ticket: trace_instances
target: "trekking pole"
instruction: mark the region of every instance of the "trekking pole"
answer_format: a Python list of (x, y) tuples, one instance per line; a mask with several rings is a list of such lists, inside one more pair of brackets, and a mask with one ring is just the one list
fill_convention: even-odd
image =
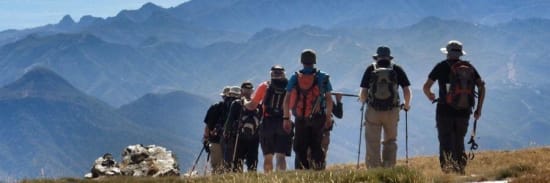
[(359, 96), (355, 94), (351, 94), (339, 92), (333, 92), (330, 94), (335, 95), (340, 95), (348, 97), (359, 97)]
[(404, 104), (401, 104), (400, 106), (405, 112), (405, 117), (406, 121), (405, 126), (405, 133), (406, 133), (405, 137), (406, 139), (405, 138), (406, 143), (405, 147), (406, 153), (406, 164), (408, 167), (408, 111), (409, 110), (405, 109)]
[(192, 168), (189, 173), (189, 176), (192, 176), (193, 171), (194, 171), (199, 159), (200, 159), (201, 156), (206, 147), (204, 146), (203, 146), (200, 152), (193, 165)]
[(210, 156), (210, 154), (208, 151), (206, 161), (204, 168), (204, 172), (203, 176), (206, 176), (207, 172), (208, 165)]
[(405, 135), (406, 139), (406, 147), (405, 145), (406, 149), (405, 147), (406, 153), (406, 164), (408, 167), (408, 110), (405, 110), (405, 117), (406, 121), (405, 126), (406, 137)]
[(468, 155), (470, 160), (473, 160), (475, 156), (474, 151), (478, 149), (478, 145), (475, 141), (475, 138), (477, 126), (477, 120), (475, 120), (474, 123), (473, 130), (471, 134), (471, 137), (468, 143), (469, 144), (471, 144), (470, 151), (469, 155)]
[(364, 114), (365, 103), (364, 102), (361, 108), (360, 107), (361, 113), (360, 125), (359, 142), (358, 153), (357, 160), (357, 164), (356, 168), (359, 169), (360, 153), (361, 149), (362, 133), (363, 126)]
[(239, 135), (240, 135), (239, 131), (237, 131), (236, 140), (235, 138), (235, 143), (233, 151), (233, 155), (231, 164), (233, 164), (233, 166), (236, 166), (235, 162), (237, 149), (239, 140)]

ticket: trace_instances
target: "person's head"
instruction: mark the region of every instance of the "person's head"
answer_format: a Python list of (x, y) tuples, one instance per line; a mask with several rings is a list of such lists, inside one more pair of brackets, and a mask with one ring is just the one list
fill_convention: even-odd
[(272, 80), (277, 80), (284, 79), (286, 78), (285, 71), (284, 67), (283, 67), (280, 65), (275, 65), (271, 67), (270, 74)]
[(238, 86), (231, 86), (229, 90), (228, 95), (227, 97), (229, 98), (236, 99), (241, 97), (241, 88)]
[(222, 91), (222, 93), (220, 93), (220, 96), (224, 99), (228, 96), (230, 88), (230, 86), (225, 86)]
[(254, 86), (253, 88), (253, 84), (249, 81), (246, 81), (241, 84), (241, 95), (247, 98), (248, 99), (250, 98), (253, 92)]
[(445, 48), (440, 48), (441, 52), (447, 55), (447, 59), (453, 59), (455, 60), (460, 58), (461, 57), (459, 56), (466, 55), (466, 53), (463, 49), (463, 46), (461, 42), (456, 40), (453, 40), (449, 41)]
[(373, 55), (373, 59), (377, 61), (384, 61), (382, 60), (391, 61), (393, 58), (393, 56), (391, 56), (391, 51), (389, 47), (385, 46), (379, 46), (377, 49), (376, 53), (377, 54)]
[(316, 54), (314, 50), (310, 49), (306, 49), (302, 51), (301, 56), (301, 62), (304, 66), (305, 67), (313, 67), (316, 63)]

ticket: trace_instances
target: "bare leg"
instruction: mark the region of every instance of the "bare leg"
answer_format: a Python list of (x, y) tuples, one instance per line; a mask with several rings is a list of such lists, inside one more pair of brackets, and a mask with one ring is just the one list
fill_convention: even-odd
[(286, 158), (285, 154), (279, 153), (275, 153), (276, 159), (277, 171), (285, 171), (286, 169), (286, 163), (285, 156)]
[(269, 173), (269, 172), (273, 171), (273, 154), (265, 154), (264, 157), (264, 171), (265, 173)]

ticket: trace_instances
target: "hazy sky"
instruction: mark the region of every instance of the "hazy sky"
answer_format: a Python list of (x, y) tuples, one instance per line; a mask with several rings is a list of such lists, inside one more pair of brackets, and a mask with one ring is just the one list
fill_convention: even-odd
[(106, 17), (115, 16), (120, 10), (127, 9), (137, 9), (147, 2), (151, 2), (165, 8), (176, 6), (188, 0), (0, 0), (0, 30), (29, 28), (43, 25), (51, 23), (57, 23), (64, 15), (69, 14), (76, 22), (84, 15), (91, 15), (97, 17)]

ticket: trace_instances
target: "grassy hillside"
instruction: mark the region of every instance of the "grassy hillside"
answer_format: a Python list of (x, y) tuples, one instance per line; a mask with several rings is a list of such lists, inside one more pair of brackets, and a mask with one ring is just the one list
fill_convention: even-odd
[(542, 147), (512, 151), (490, 151), (478, 153), (473, 161), (470, 161), (466, 171), (467, 176), (463, 176), (452, 174), (442, 174), (439, 168), (437, 157), (416, 157), (409, 160), (408, 167), (403, 160), (398, 162), (398, 167), (391, 169), (380, 169), (366, 170), (364, 166), (357, 170), (354, 165), (338, 165), (330, 166), (328, 170), (319, 172), (309, 171), (290, 171), (281, 173), (263, 174), (256, 174), (252, 173), (242, 174), (228, 174), (220, 176), (214, 176), (191, 178), (176, 177), (168, 178), (143, 178), (121, 177), (112, 178), (94, 181), (70, 178), (66, 178), (54, 180), (26, 180), (21, 182), (28, 183), (103, 182), (145, 182), (236, 182), (243, 183), (247, 182), (256, 183), (264, 182), (268, 183), (275, 182), (462, 182), (496, 180), (509, 180), (512, 182), (550, 182), (550, 167), (547, 165), (550, 160), (550, 147)]

